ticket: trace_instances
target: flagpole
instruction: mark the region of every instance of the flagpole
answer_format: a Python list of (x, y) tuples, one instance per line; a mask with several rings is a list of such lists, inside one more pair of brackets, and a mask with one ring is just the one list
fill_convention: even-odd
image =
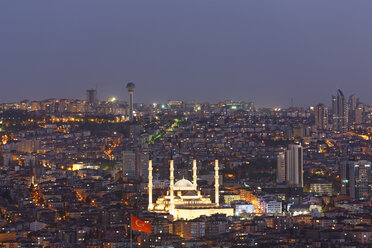
[(132, 241), (133, 243), (132, 236), (132, 213), (130, 216), (130, 248), (133, 248), (133, 244)]

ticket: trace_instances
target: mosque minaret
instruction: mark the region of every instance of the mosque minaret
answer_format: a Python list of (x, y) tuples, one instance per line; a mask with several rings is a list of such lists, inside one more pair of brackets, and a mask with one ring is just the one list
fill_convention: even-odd
[(153, 181), (152, 170), (153, 172), (152, 164), (152, 160), (150, 156), (148, 163), (148, 191), (149, 199), (148, 210), (152, 210), (153, 208), (153, 198), (152, 200), (153, 192)]
[(214, 166), (215, 172), (215, 202), (218, 207), (219, 205), (219, 168), (218, 161), (216, 158), (215, 163), (215, 168)]
[(196, 191), (197, 189), (197, 170), (196, 159), (194, 159), (193, 162), (193, 184), (195, 188)]

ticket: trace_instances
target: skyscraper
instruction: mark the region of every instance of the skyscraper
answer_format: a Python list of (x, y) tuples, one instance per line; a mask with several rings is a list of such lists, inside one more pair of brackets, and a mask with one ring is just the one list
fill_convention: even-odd
[(363, 106), (364, 108), (363, 104), (359, 104), (357, 108), (354, 111), (354, 120), (355, 124), (362, 124), (363, 120)]
[(299, 187), (303, 187), (303, 149), (301, 145), (294, 144), (290, 144), (288, 148), (285, 152), (279, 153), (277, 157), (277, 183), (286, 183), (287, 185), (291, 185)]
[(286, 181), (286, 165), (285, 154), (284, 152), (280, 152), (277, 156), (277, 165), (276, 182), (279, 183), (285, 183)]
[(85, 108), (87, 108), (84, 110), (88, 112), (92, 112), (96, 111), (97, 103), (98, 103), (97, 98), (97, 91), (93, 89), (89, 89), (86, 91), (87, 95), (87, 96)]
[(97, 101), (97, 91), (93, 89), (89, 89), (85, 92), (87, 92), (87, 103), (93, 105), (95, 105)]
[(286, 152), (286, 168), (287, 180), (287, 184), (294, 185), (301, 187), (303, 187), (303, 149), (301, 145), (294, 144), (290, 144), (287, 151)]
[(358, 161), (344, 161), (341, 165), (341, 194), (348, 195), (354, 199), (361, 200), (370, 200), (372, 196), (371, 184), (372, 184), (371, 162), (364, 160), (360, 160)]
[(122, 156), (123, 162), (123, 166), (124, 176), (130, 178), (137, 179), (141, 179), (145, 181), (147, 181), (148, 177), (148, 167), (149, 153), (147, 150), (141, 149), (137, 149), (135, 150), (128, 150), (124, 151)]
[(335, 96), (332, 97), (333, 115), (333, 129), (337, 131), (346, 132), (348, 129), (348, 105), (345, 99), (344, 95), (340, 89), (338, 89), (336, 98)]
[(136, 152), (136, 176), (144, 181), (147, 181), (148, 179), (148, 169), (149, 153), (147, 149), (138, 149)]
[(350, 110), (353, 111), (356, 109), (359, 103), (359, 98), (356, 94), (352, 94), (349, 98), (349, 100)]
[(126, 85), (127, 91), (128, 89), (129, 99), (129, 119), (132, 123), (133, 119), (133, 110), (134, 112), (133, 105), (133, 96), (135, 87), (134, 83), (130, 82)]
[(358, 110), (359, 101), (359, 97), (355, 94), (354, 94), (349, 97), (348, 105), (349, 113), (349, 123), (358, 124), (362, 123), (361, 122), (360, 118), (358, 121), (360, 123), (357, 123), (357, 114), (359, 118), (360, 116), (360, 110)]
[(323, 103), (319, 103), (315, 108), (315, 125), (318, 131), (319, 130), (326, 130), (328, 127), (328, 109)]
[(337, 97), (336, 96), (332, 96), (332, 111), (333, 115), (337, 110), (336, 111), (337, 107)]
[(124, 151), (122, 156), (123, 164), (123, 173), (124, 177), (133, 178), (135, 178), (137, 173), (136, 172), (136, 153), (133, 151), (131, 151), (127, 150), (129, 151)]

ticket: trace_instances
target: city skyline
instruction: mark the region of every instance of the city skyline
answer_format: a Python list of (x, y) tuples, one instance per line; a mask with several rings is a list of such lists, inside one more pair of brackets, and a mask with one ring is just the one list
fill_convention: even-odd
[(102, 4), (97, 1), (56, 3), (41, 1), (4, 2), (0, 4), (0, 26), (5, 38), (0, 41), (1, 84), (6, 87), (0, 94), (1, 102), (13, 102), (25, 99), (36, 100), (51, 98), (83, 98), (86, 89), (98, 86), (99, 98), (104, 99), (113, 95), (125, 101), (125, 82), (134, 81), (137, 86), (136, 102), (164, 102), (173, 98), (187, 101), (216, 102), (228, 99), (255, 102), (258, 106), (285, 107), (290, 106), (292, 97), (295, 106), (316, 105), (319, 101), (329, 105), (329, 97), (339, 87), (347, 96), (358, 92), (362, 101), (366, 101), (372, 89), (370, 82), (371, 74), (369, 70), (372, 36), (369, 31), (372, 18), (369, 13), (372, 3), (365, 1), (356, 4), (346, 1), (300, 3), (292, 1), (267, 3), (238, 1), (233, 4), (218, 1), (213, 5), (198, 2), (180, 3), (146, 3), (124, 2), (112, 4)]
[[(232, 101), (233, 102), (238, 102), (253, 103), (256, 107), (261, 108), (284, 108), (284, 109), (293, 107), (297, 108), (306, 107), (311, 107), (316, 108), (319, 104), (328, 107), (332, 110), (333, 101), (332, 97), (335, 97), (330, 95), (328, 101), (321, 102), (315, 100), (313, 104), (307, 105), (297, 105), (293, 103), (293, 98), (290, 99), (290, 103), (284, 106), (276, 105), (269, 106), (267, 105), (261, 106), (252, 101), (248, 101), (233, 99), (225, 99), (213, 102), (203, 101), (204, 100), (198, 101), (193, 100), (187, 101), (183, 99), (171, 98), (170, 99), (158, 102), (150, 101), (144, 102), (134, 101), (133, 104), (143, 104), (147, 105), (156, 104), (166, 104), (173, 101), (180, 101), (184, 103), (190, 103), (194, 102), (200, 104), (215, 104)], [(7, 104), (18, 103), (26, 101), (33, 102), (40, 102), (54, 99), (69, 100), (80, 100), (90, 102), (92, 97), (87, 92), (94, 92), (95, 96), (94, 97), (96, 101), (103, 102), (108, 102), (117, 101), (126, 103), (130, 105), (130, 95), (128, 95), (128, 92), (124, 92), (124, 95), (117, 96), (120, 94), (107, 96), (106, 98), (100, 98), (98, 90), (93, 89), (87, 89), (84, 96), (79, 97), (81, 98), (75, 98), (59, 97), (61, 98), (54, 97), (50, 97), (42, 99), (21, 99), (17, 101), (9, 102), (0, 102), (0, 104)], [(345, 96), (346, 101), (352, 97), (357, 97), (359, 103), (368, 104), (370, 103), (361, 101), (357, 93), (353, 93)], [(338, 92), (342, 89), (338, 89), (334, 92)], [(128, 84), (125, 82), (124, 86)], [(132, 81), (128, 83), (133, 83)]]

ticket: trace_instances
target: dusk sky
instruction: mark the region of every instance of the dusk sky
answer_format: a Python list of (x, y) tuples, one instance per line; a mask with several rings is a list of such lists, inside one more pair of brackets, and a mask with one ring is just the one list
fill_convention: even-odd
[(264, 1), (254, 0), (230, 1), (204, 1), (200, 0), (174, 1), (74, 0), (52, 1), (26, 0), (22, 1), (0, 0), (0, 102), (11, 102), (25, 99), (38, 100), (49, 98), (86, 98), (86, 89), (98, 87), (98, 96), (102, 100), (112, 95), (127, 101), (125, 84), (132, 80), (136, 85), (135, 102), (165, 102), (171, 99), (204, 102), (214, 102), (230, 99), (234, 100), (253, 101), (259, 106), (289, 106), (292, 96), (296, 105), (314, 105), (320, 102), (330, 104), (331, 95), (340, 87), (346, 96), (356, 92), (364, 103), (371, 103), (372, 79), (372, 1), (342, 1), (310, 1), (288, 0)]

